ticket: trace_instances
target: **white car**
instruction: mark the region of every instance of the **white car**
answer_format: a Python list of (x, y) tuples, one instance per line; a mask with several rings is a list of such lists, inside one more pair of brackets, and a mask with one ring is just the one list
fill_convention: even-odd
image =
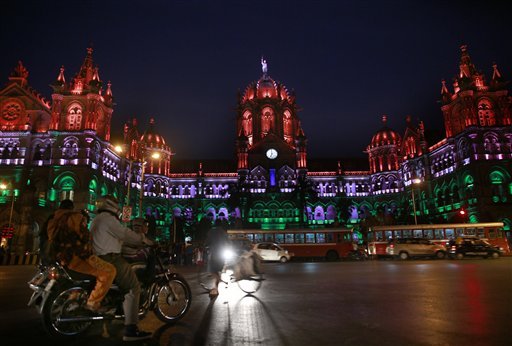
[(279, 245), (275, 243), (271, 242), (264, 242), (262, 243), (258, 243), (253, 246), (253, 250), (259, 254), (263, 259), (265, 261), (280, 261), (282, 264), (288, 261), (292, 258), (293, 254), (284, 249)]

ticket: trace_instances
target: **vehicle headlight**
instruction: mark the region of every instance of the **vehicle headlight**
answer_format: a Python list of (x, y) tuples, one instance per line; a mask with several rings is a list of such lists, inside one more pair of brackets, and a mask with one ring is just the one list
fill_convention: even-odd
[(233, 250), (229, 248), (227, 248), (223, 250), (222, 255), (225, 261), (226, 260), (230, 260), (235, 257), (235, 254)]

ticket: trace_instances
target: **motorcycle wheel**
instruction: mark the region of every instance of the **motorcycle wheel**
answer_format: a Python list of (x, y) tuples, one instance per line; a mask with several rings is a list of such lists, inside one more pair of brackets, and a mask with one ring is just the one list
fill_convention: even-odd
[(171, 277), (169, 281), (166, 281), (159, 285), (157, 292), (157, 297), (154, 312), (157, 317), (162, 321), (166, 323), (171, 323), (180, 320), (186, 313), (189, 309), (192, 301), (192, 296), (190, 288), (186, 280), (180, 275), (176, 274)]
[(88, 293), (83, 287), (75, 287), (66, 287), (54, 291), (49, 295), (42, 312), (42, 320), (44, 328), (51, 336), (65, 338), (75, 337), (86, 332), (93, 323), (89, 321), (81, 322), (59, 322), (60, 317), (72, 316), (80, 307), (84, 305), (87, 299)]

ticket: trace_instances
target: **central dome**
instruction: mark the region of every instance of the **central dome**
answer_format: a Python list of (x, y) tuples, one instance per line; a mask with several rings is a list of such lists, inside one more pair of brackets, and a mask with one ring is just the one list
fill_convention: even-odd
[(142, 143), (144, 143), (146, 148), (165, 148), (166, 146), (165, 140), (162, 136), (155, 132), (155, 128), (154, 123), (155, 123), (154, 118), (151, 118), (147, 129), (141, 137), (140, 139)]
[(369, 149), (371, 149), (382, 146), (391, 145), (399, 145), (401, 140), (400, 135), (396, 132), (388, 127), (387, 126), (387, 117), (384, 115), (382, 118), (383, 126), (372, 138), (370, 145), (369, 144)]

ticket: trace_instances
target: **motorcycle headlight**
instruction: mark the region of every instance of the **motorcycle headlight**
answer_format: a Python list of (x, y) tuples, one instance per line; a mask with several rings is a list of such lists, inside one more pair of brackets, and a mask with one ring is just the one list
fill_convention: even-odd
[(49, 279), (54, 280), (58, 279), (59, 275), (59, 271), (58, 268), (54, 267), (51, 267), (48, 271), (48, 275)]

